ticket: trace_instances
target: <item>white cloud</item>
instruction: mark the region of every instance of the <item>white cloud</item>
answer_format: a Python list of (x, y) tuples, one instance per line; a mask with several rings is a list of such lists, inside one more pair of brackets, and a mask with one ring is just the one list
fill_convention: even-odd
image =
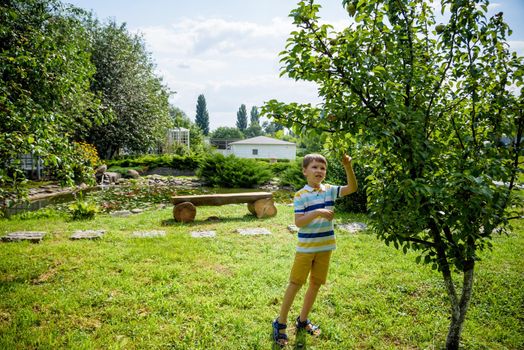
[(284, 49), (287, 37), (294, 28), (290, 19), (272, 18), (270, 25), (244, 21), (229, 21), (219, 18), (185, 18), (168, 26), (142, 27), (138, 31), (143, 34), (145, 41), (157, 64), (157, 70), (169, 87), (177, 92), (172, 98), (172, 103), (184, 110), (189, 117), (194, 118), (196, 101), (199, 94), (205, 95), (210, 117), (210, 128), (214, 129), (219, 126), (235, 126), (236, 112), (241, 104), (261, 106), (265, 101), (274, 98), (285, 101), (297, 101), (306, 102), (308, 98), (316, 98), (316, 89), (311, 83), (300, 83), (287, 79), (279, 78), (279, 60), (278, 53)]
[(488, 6), (488, 10), (493, 10), (497, 8), (502, 6), (502, 4), (498, 3), (490, 3)]
[(524, 56), (524, 41), (514, 40), (509, 40), (508, 42), (511, 51), (515, 51), (520, 56)]

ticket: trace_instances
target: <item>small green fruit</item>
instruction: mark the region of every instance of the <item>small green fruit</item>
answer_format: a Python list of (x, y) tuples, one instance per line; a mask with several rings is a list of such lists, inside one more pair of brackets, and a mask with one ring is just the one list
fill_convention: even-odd
[(355, 4), (351, 3), (348, 3), (346, 7), (346, 9), (349, 15), (352, 17), (354, 16), (356, 12), (356, 8)]
[(435, 29), (438, 35), (439, 34), (440, 34), (445, 30), (446, 26), (442, 24), (440, 24), (436, 26)]

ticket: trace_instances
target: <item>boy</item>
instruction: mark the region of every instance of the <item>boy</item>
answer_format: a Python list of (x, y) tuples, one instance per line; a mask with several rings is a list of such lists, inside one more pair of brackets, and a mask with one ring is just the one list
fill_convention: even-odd
[(357, 190), (357, 181), (351, 164), (352, 158), (344, 154), (342, 161), (347, 177), (347, 186), (334, 186), (322, 183), (326, 176), (327, 162), (323, 156), (318, 154), (307, 154), (303, 160), (302, 169), (307, 181), (307, 185), (296, 193), (294, 199), (295, 225), (299, 227), (297, 248), (295, 258), (291, 272), (289, 284), (285, 293), (279, 315), (272, 324), (273, 330), (273, 339), (276, 344), (284, 347), (289, 341), (286, 333), (288, 313), (297, 293), (310, 273), (310, 283), (306, 293), (300, 315), (296, 319), (296, 331), (304, 330), (311, 335), (317, 336), (321, 333), (319, 327), (311, 323), (308, 317), (321, 285), (325, 284), (328, 270), (331, 253), (335, 248), (335, 241), (333, 221), (335, 199), (353, 193)]

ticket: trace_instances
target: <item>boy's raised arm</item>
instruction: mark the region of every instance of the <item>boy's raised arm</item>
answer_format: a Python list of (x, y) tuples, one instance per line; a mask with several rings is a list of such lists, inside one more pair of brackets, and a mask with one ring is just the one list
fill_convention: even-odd
[(357, 191), (358, 186), (355, 174), (352, 167), (352, 158), (346, 154), (345, 153), (342, 159), (342, 164), (345, 170), (347, 178), (347, 184), (341, 188), (340, 192), (340, 196), (344, 196), (348, 195)]

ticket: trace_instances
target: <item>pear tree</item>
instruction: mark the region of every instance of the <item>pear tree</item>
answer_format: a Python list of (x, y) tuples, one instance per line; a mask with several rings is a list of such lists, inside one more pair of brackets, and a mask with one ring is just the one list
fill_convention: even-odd
[(511, 32), (501, 13), (488, 17), (488, 2), (484, 0), (441, 0), (441, 14), (436, 14), (432, 4), (423, 0), (345, 0), (341, 11), (347, 11), (347, 27), (339, 30), (320, 22), (318, 4), (313, 0), (299, 2), (290, 15), (297, 28), (290, 35), (285, 50), (281, 52), (282, 74), (294, 79), (316, 82), (322, 102), (316, 105), (268, 101), (263, 108), (263, 114), (299, 133), (307, 129), (330, 134), (335, 149), (358, 149), (360, 161), (373, 168), (367, 184), (368, 207), (376, 234), (387, 244), (403, 251), (417, 253), (416, 262), (427, 264), (442, 275), (450, 304), (450, 324), (446, 341), (446, 349), (457, 349), (474, 286), (474, 272), (479, 260), (479, 252), (492, 247), (492, 237), (508, 226), (519, 207), (514, 198), (524, 126), (522, 84), (524, 70), (522, 57), (510, 51), (507, 40)]

